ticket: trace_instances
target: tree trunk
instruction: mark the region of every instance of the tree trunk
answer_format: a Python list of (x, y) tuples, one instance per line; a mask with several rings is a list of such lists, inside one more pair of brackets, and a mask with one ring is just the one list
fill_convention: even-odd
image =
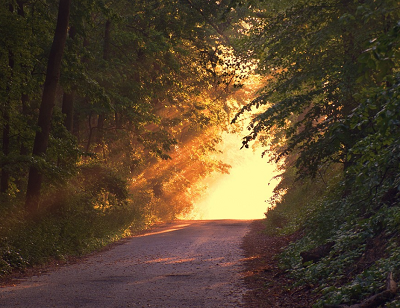
[(73, 129), (72, 133), (77, 139), (78, 145), (80, 142), (80, 113), (75, 111), (73, 114), (73, 123), (72, 127)]
[(110, 57), (110, 52), (111, 40), (110, 36), (111, 26), (111, 21), (109, 20), (108, 19), (105, 26), (104, 41), (103, 58), (105, 61), (109, 61)]
[[(80, 128), (81, 116), (79, 110), (80, 109), (74, 108), (73, 112), (73, 116), (72, 133), (77, 139), (78, 144), (79, 144), (81, 140), (80, 135)], [(86, 36), (85, 35), (83, 42), (83, 46), (84, 48), (88, 47), (89, 43), (89, 42)], [(82, 62), (83, 64), (87, 64), (89, 62), (89, 58), (87, 56), (83, 56), (82, 58)], [(85, 104), (87, 103), (87, 99), (85, 99)]]
[(24, 5), (26, 1), (25, 2), (23, 1), (17, 1), (17, 12), (19, 16), (25, 17), (24, 6)]
[(73, 114), (74, 96), (74, 92), (73, 89), (70, 93), (64, 92), (63, 97), (62, 108), (62, 112), (65, 116), (64, 123), (64, 125), (69, 132), (72, 132), (73, 128)]
[[(8, 108), (9, 106), (9, 102), (6, 102), (5, 110), (3, 112), (3, 121), (4, 119), (3, 131), (2, 138), (3, 136), (2, 146), (2, 150), (5, 157), (9, 157), (8, 156), (10, 152), (9, 150), (10, 138), (10, 116)], [(1, 170), (1, 179), (0, 192), (3, 193), (7, 192), (9, 185), (9, 181), (10, 175), (6, 168), (5, 164), (3, 164)]]
[(86, 148), (86, 150), (87, 154), (90, 150), (91, 143), (92, 139), (93, 132), (92, 121), (92, 115), (90, 112), (88, 119), (89, 132)]
[[(98, 115), (97, 125), (95, 133), (95, 141), (96, 145), (95, 152), (98, 153), (102, 151), (104, 146), (103, 142), (105, 141), (103, 140), (104, 134), (104, 125), (106, 118), (106, 114), (103, 112)], [(103, 56), (103, 60), (108, 61), (110, 60), (111, 34), (111, 22), (109, 19), (106, 21), (105, 28), (104, 37)], [(103, 157), (104, 155), (104, 150), (103, 152)]]
[[(63, 97), (62, 108), (62, 112), (65, 116), (64, 124), (66, 128), (69, 132), (72, 132), (73, 128), (73, 118), (74, 98), (74, 89), (72, 89), (68, 92), (64, 92)], [(71, 26), (69, 30), (69, 35), (70, 39), (74, 39), (76, 34), (76, 30), (74, 26)]]
[[(29, 112), (28, 110), (28, 106), (29, 96), (26, 94), (22, 94), (21, 99), (22, 108), (21, 111), (24, 116), (27, 116)], [(29, 152), (28, 149), (22, 139), (20, 142), (20, 155), (24, 155), (22, 156), (28, 155)]]
[(120, 114), (117, 112), (115, 112), (115, 125), (117, 130), (120, 129), (122, 129), (123, 128), (122, 113)]
[[(4, 104), (3, 115), (3, 121), (4, 121), (2, 137), (2, 150), (4, 157), (8, 157), (10, 153), (10, 107), (11, 105), (10, 100), (10, 96)], [(1, 177), (0, 192), (5, 193), (8, 189), (9, 183), (9, 179), (10, 175), (4, 163), (1, 167)], [(10, 50), (9, 55), (9, 66), (12, 71), (14, 67), (14, 59), (13, 54)], [(7, 85), (7, 92), (10, 93), (10, 89)], [(12, 83), (12, 74), (11, 79), (10, 83)], [(12, 8), (10, 6), (10, 11)]]
[(95, 153), (99, 153), (102, 152), (103, 154), (103, 159), (105, 159), (104, 142), (104, 132), (105, 114), (103, 113), (98, 116), (98, 118), (96, 130), (96, 146), (94, 150)]
[[(103, 58), (105, 61), (109, 61), (110, 59), (111, 36), (111, 22), (108, 18), (105, 25), (104, 39), (103, 54)], [(98, 144), (102, 142), (103, 138), (103, 134), (105, 118), (105, 113), (101, 113), (98, 117), (97, 132), (97, 137), (96, 141)]]
[[(36, 133), (33, 149), (32, 156), (43, 156), (46, 152), (49, 138), (52, 113), (55, 104), (56, 90), (58, 85), (62, 58), (67, 35), (71, 0), (59, 0), (59, 6), (57, 24), (54, 37), (49, 56), (46, 75), (39, 114), (38, 123), (39, 129)], [(35, 214), (39, 207), (40, 193), (43, 175), (37, 166), (31, 166), (29, 174), (25, 206), (28, 213)]]
[(96, 143), (98, 144), (102, 144), (103, 140), (104, 132), (104, 127), (105, 117), (104, 113), (103, 113), (98, 116), (97, 126)]

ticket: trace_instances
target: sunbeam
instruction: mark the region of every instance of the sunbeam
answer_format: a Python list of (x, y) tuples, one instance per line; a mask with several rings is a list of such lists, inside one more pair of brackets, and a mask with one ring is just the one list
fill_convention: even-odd
[(209, 189), (207, 194), (196, 203), (194, 211), (197, 219), (259, 219), (263, 218), (268, 206), (267, 200), (272, 196), (273, 190), (279, 181), (273, 178), (276, 174), (276, 165), (268, 162), (268, 158), (261, 158), (262, 148), (240, 150), (241, 136), (227, 133), (224, 137), (223, 146), (226, 159), (232, 166), (229, 174), (220, 175), (208, 182)]

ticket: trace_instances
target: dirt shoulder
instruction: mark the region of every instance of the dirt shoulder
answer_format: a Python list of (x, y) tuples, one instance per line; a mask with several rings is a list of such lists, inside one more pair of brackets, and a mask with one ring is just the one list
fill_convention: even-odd
[(244, 295), (245, 306), (250, 308), (273, 307), (285, 307), (289, 308), (311, 307), (315, 299), (315, 295), (312, 294), (310, 289), (304, 288), (292, 288), (294, 281), (288, 277), (287, 273), (278, 267), (277, 255), (292, 241), (300, 235), (296, 234), (289, 236), (272, 236), (264, 232), (265, 226), (262, 220), (258, 220), (251, 223), (250, 230), (243, 240), (242, 247), (245, 253), (245, 283), (249, 291)]

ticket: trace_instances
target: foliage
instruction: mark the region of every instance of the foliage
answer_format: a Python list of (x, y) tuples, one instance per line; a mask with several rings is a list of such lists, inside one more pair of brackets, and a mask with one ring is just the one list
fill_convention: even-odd
[[(275, 206), (266, 213), (267, 218), (266, 223), (268, 233), (284, 234), (298, 232), (302, 235), (300, 239), (290, 244), (279, 257), (281, 267), (287, 270), (288, 274), (294, 278), (296, 282), (292, 287), (297, 287), (301, 286), (313, 289), (319, 298), (314, 307), (322, 307), (327, 304), (335, 305), (359, 303), (363, 298), (368, 297), (384, 289), (387, 273), (392, 272), (395, 278), (399, 277), (398, 269), (400, 264), (398, 236), (399, 224), (398, 205), (383, 205), (373, 213), (365, 211), (362, 192), (349, 195), (343, 197), (345, 181), (341, 180), (341, 173), (340, 168), (330, 172), (326, 182), (310, 182), (310, 180), (298, 180), (294, 183), (295, 171), (291, 167), (282, 174), (283, 179), (276, 189), (277, 194), (283, 190), (284, 194), (274, 201)], [(301, 253), (310, 251), (328, 243), (333, 243), (331, 250), (319, 260), (315, 261), (303, 262)], [(396, 298), (390, 303), (394, 306), (399, 303)]]
[[(299, 1), (289, 1), (278, 10), (267, 10), (268, 5), (261, 2), (253, 9), (254, 15), (248, 18), (251, 29), (242, 45), (259, 59), (259, 71), (268, 77), (269, 82), (256, 99), (241, 110), (233, 120), (238, 120), (241, 115), (255, 107), (260, 109), (249, 128), (250, 132), (243, 142), (244, 147), (257, 138), (261, 139), (277, 160), (286, 159), (286, 168), (276, 192), (275, 207), (267, 212), (267, 220), (270, 230), (286, 233), (299, 232), (304, 236), (289, 246), (281, 256), (282, 265), (295, 277), (299, 284), (312, 288), (321, 297), (315, 306), (320, 308), (325, 304), (352, 304), (381, 291), (385, 286), (385, 277), (389, 271), (394, 273), (395, 281), (399, 279), (398, 231), (400, 226), (397, 213), (399, 209), (399, 118), (399, 14), (397, 1)], [(335, 243), (328, 254), (313, 262), (303, 263), (300, 253), (310, 251), (328, 243)], [(396, 307), (399, 303), (397, 297), (386, 305)], [(341, 171), (337, 164), (344, 166)]]
[[(301, 228), (314, 228), (314, 225), (325, 229), (324, 234), (329, 233), (332, 229), (333, 220), (327, 219), (328, 211), (336, 211), (334, 203), (329, 210), (328, 207), (322, 212), (323, 217), (315, 217), (316, 213), (319, 208), (321, 203), (328, 199), (334, 199), (339, 193), (336, 188), (341, 180), (341, 175), (339, 165), (314, 180), (306, 179), (298, 180), (296, 174), (296, 168), (287, 166), (280, 176), (281, 180), (274, 190), (274, 194), (268, 201), (270, 206), (266, 213), (268, 231), (274, 233), (285, 234), (292, 233)], [(311, 223), (310, 217), (314, 217)]]
[[(249, 11), (244, 7), (235, 9), (234, 2), (207, 2), (194, 0), (108, 1), (85, 0), (78, 3), (72, 1), (67, 40), (63, 54), (59, 86), (52, 114), (49, 141), (43, 155), (32, 156), (35, 134), (39, 131), (38, 116), (49, 55), (57, 19), (58, 1), (16, 1), (10, 0), (0, 4), (0, 169), (1, 173), (0, 198), (0, 269), (2, 273), (45, 261), (50, 257), (63, 258), (92, 250), (121, 236), (133, 228), (145, 228), (147, 224), (157, 220), (170, 220), (189, 212), (194, 200), (201, 190), (194, 182), (212, 172), (226, 172), (228, 166), (209, 157), (219, 142), (219, 135), (225, 128), (231, 111), (225, 100), (231, 91), (239, 87), (249, 71), (248, 57), (241, 57), (236, 51), (235, 43), (242, 25), (239, 20)], [(27, 190), (28, 172), (33, 166), (44, 179), (38, 212), (31, 218), (26, 217), (22, 205)]]
[[(298, 153), (297, 164), (300, 174), (316, 176), (319, 170), (328, 164), (338, 162), (343, 163), (345, 168), (354, 163), (356, 158), (347, 154), (357, 141), (365, 137), (364, 125), (358, 122), (360, 129), (355, 129), (353, 111), (364, 99), (365, 89), (381, 86), (381, 81), (374, 78), (360, 82), (362, 76), (370, 75), (371, 71), (365, 65), (366, 58), (365, 51), (370, 47), (368, 41), (377, 39), (379, 35), (388, 36), (384, 29), (391, 25), (390, 20), (395, 19), (395, 2), (382, 2), (360, 3), (335, 0), (320, 6), (318, 1), (296, 1), (290, 8), (254, 21), (251, 35), (245, 45), (249, 49), (260, 59), (259, 66), (260, 71), (273, 77), (258, 97), (235, 117), (234, 122), (244, 111), (267, 104), (268, 109), (255, 117), (251, 126), (251, 133), (244, 140), (244, 146), (255, 139), (261, 132), (278, 130), (283, 131), (285, 146), (277, 150), (276, 158), (280, 159), (295, 149)], [(383, 56), (378, 68), (390, 72), (393, 61)], [(381, 14), (388, 14), (384, 19)], [(371, 113), (368, 118), (374, 118)]]
[(52, 258), (56, 258), (62, 260), (72, 255), (77, 256), (99, 248), (128, 234), (143, 227), (143, 212), (142, 205), (137, 201), (129, 199), (126, 189), (126, 185), (118, 175), (97, 165), (82, 166), (79, 172), (71, 183), (45, 198), (46, 207), (42, 210), (42, 214), (39, 220), (26, 220), (23, 209), (16, 206), (11, 210), (3, 211), (0, 233), (2, 241), (0, 256), (3, 274), (13, 269), (22, 269), (27, 266), (45, 262)]

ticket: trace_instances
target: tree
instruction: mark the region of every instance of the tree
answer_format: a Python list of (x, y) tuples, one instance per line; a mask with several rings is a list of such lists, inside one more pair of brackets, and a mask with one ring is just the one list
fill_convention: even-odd
[[(55, 31), (53, 42), (48, 59), (46, 78), (43, 90), (42, 101), (40, 107), (38, 123), (40, 130), (36, 133), (32, 155), (39, 158), (46, 153), (50, 132), (52, 113), (55, 104), (56, 92), (60, 73), (62, 56), (67, 35), (71, 0), (60, 0), (59, 4), (57, 24)], [(38, 210), (40, 193), (42, 181), (42, 173), (38, 166), (36, 165), (30, 167), (25, 206), (28, 212), (32, 214)]]
[[(32, 30), (36, 25), (36, 15), (26, 14), (26, 6), (30, 5), (23, 1), (14, 1), (0, 6), (1, 40), (0, 57), (1, 77), (0, 94), (2, 105), (1, 129), (2, 133), (2, 150), (0, 155), (2, 179), (2, 189), (3, 197), (15, 193), (16, 184), (18, 187), (26, 167), (28, 159), (26, 151), (31, 133), (30, 121), (34, 116), (28, 102), (30, 98), (34, 98), (34, 87), (42, 80), (40, 74), (35, 74), (41, 65), (39, 40), (44, 40), (47, 31), (41, 31), (33, 35)], [(41, 11), (40, 5), (36, 6), (37, 11)]]
[(279, 11), (266, 11), (263, 6), (257, 8), (256, 15), (247, 21), (252, 24), (252, 34), (246, 45), (259, 59), (259, 71), (271, 77), (267, 85), (257, 99), (243, 108), (234, 121), (244, 112), (254, 107), (266, 106), (264, 111), (255, 117), (250, 127), (250, 134), (242, 141), (245, 146), (263, 132), (280, 132), (281, 138), (285, 145), (281, 147), (275, 147), (277, 160), (295, 151), (298, 153), (297, 164), (300, 176), (315, 176), (323, 167), (332, 163), (342, 163), (345, 170), (355, 163), (355, 157), (347, 155), (358, 139), (365, 137), (365, 131), (354, 129), (350, 122), (354, 110), (360, 103), (360, 94), (366, 85), (357, 82), (364, 73), (363, 65), (358, 61), (368, 47), (368, 43), (384, 30), (386, 21), (381, 14), (371, 14), (367, 17), (362, 11), (367, 6), (372, 13), (382, 7), (390, 11), (394, 3), (385, 4), (381, 1), (354, 1), (332, 0), (327, 2), (315, 1), (293, 1), (289, 7)]
[(82, 165), (93, 161), (115, 169), (126, 176), (132, 176), (157, 161), (170, 158), (177, 142), (184, 143), (190, 139), (199, 136), (211, 127), (227, 122), (225, 111), (229, 109), (224, 101), (228, 89), (239, 85), (244, 68), (234, 58), (234, 47), (225, 45), (234, 43), (233, 28), (240, 27), (238, 20), (243, 11), (234, 9), (231, 1), (214, 2), (169, 0), (165, 1), (105, 1), (87, 0), (76, 3), (61, 1), (58, 8), (55, 2), (9, 1), (1, 6), (0, 49), (1, 72), (0, 95), (2, 100), (0, 126), (2, 137), (0, 160), (3, 193), (10, 186), (14, 202), (25, 195), (25, 206), (28, 212), (37, 212), (41, 190), (49, 199), (55, 188), (74, 173), (79, 173)]
[(349, 121), (352, 128), (363, 132), (362, 138), (357, 139), (354, 145), (349, 152), (356, 162), (349, 171), (354, 177), (353, 184), (359, 192), (371, 200), (372, 209), (379, 207), (383, 204), (392, 205), (399, 201), (400, 179), (400, 174), (398, 162), (400, 157), (399, 144), (399, 125), (400, 121), (399, 106), (399, 69), (400, 63), (399, 58), (400, 30), (399, 25), (394, 21), (399, 19), (399, 14), (396, 9), (398, 3), (389, 1), (386, 5), (376, 6), (359, 6), (364, 20), (372, 20), (379, 18), (382, 22), (374, 40), (370, 41), (365, 51), (359, 59), (363, 74), (359, 78), (358, 82), (365, 86), (358, 94), (360, 98), (360, 104), (354, 109)]

